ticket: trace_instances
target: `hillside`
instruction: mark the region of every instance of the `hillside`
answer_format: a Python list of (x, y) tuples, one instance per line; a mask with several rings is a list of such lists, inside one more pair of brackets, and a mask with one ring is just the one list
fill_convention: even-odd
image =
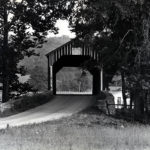
[(40, 55), (38, 56), (32, 56), (28, 58), (29, 57), (25, 57), (25, 59), (19, 63), (21, 64), (19, 65), (24, 65), (29, 72), (30, 74), (30, 71), (34, 69), (36, 66), (40, 66), (45, 69), (46, 67), (47, 69), (47, 59), (45, 55), (49, 52), (53, 50), (62, 45), (70, 40), (70, 38), (66, 36), (61, 36), (63, 37), (56, 37), (48, 38), (46, 43), (44, 43), (42, 48), (39, 48), (34, 51)]
[(48, 38), (46, 43), (44, 43), (42, 48), (39, 48), (34, 51), (40, 55), (38, 56), (25, 57), (23, 61), (21, 61), (19, 65), (21, 65), (25, 66), (26, 70), (27, 70), (27, 74), (29, 74), (31, 78), (29, 81), (33, 86), (39, 90), (46, 90), (47, 88), (47, 59), (45, 55), (49, 52), (62, 45), (70, 40), (71, 39), (67, 36), (64, 36), (60, 37), (54, 37)]

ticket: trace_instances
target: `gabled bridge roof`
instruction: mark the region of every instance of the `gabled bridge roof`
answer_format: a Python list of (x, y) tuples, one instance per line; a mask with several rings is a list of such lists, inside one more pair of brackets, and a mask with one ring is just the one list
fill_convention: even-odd
[(61, 57), (66, 56), (72, 56), (70, 55), (76, 56), (74, 55), (80, 56), (78, 55), (83, 56), (90, 56), (91, 59), (98, 61), (100, 60), (100, 57), (99, 53), (90, 46), (89, 45), (82, 42), (76, 39), (73, 39), (63, 45), (57, 48), (50, 52), (46, 55), (48, 58), (50, 67), (52, 65), (60, 59)]

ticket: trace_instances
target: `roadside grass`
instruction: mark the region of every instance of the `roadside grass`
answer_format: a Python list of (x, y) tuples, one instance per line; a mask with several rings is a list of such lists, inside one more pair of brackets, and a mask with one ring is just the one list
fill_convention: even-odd
[(28, 110), (36, 107), (46, 103), (47, 102), (51, 100), (52, 100), (53, 95), (49, 92), (45, 92), (43, 93), (39, 93), (31, 95), (27, 95), (23, 96), (20, 98), (16, 100), (12, 100), (7, 103), (2, 104), (1, 108), (0, 117), (4, 117), (12, 115)]
[(86, 114), (78, 114), (71, 117), (64, 119), (44, 123), (25, 126), (12, 128), (8, 127), (8, 128), (4, 130), (0, 130), (0, 149), (3, 150), (150, 150), (150, 126), (145, 126), (140, 124), (136, 124), (128, 123), (124, 121), (115, 119), (104, 115)]
[(24, 96), (18, 100), (16, 101), (14, 101), (13, 105), (13, 109), (15, 109), (17, 111), (23, 111), (28, 110), (32, 108), (34, 108), (47, 102), (51, 100), (53, 96), (50, 92), (46, 92), (42, 93), (38, 93), (30, 96), (31, 95)]

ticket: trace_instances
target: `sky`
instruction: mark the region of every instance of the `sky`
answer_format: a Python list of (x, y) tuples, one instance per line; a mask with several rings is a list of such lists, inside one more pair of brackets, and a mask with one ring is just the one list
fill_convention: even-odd
[(69, 36), (71, 38), (75, 38), (75, 33), (73, 33), (69, 30), (71, 30), (69, 27), (69, 22), (66, 20), (61, 20), (59, 19), (56, 24), (56, 27), (60, 28), (59, 29), (59, 33), (55, 35), (56, 34), (52, 34), (52, 33), (47, 36), (50, 37), (59, 37), (65, 35)]

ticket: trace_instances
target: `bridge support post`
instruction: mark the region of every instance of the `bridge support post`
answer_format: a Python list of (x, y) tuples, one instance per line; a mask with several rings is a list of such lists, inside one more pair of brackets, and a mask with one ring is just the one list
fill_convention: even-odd
[(48, 90), (52, 91), (53, 89), (53, 66), (48, 66)]
[(103, 67), (101, 67), (100, 74), (100, 79), (101, 77), (100, 82), (100, 88), (102, 92), (104, 90), (104, 86), (103, 83), (104, 85), (103, 72)]
[(53, 91), (53, 95), (56, 95), (56, 72), (53, 67), (52, 75), (52, 79), (53, 83), (52, 81)]
[(93, 73), (93, 95), (96, 95), (100, 93), (101, 87), (100, 89), (101, 83), (100, 71), (99, 70), (95, 70)]
[(51, 71), (50, 64), (49, 57), (47, 57), (48, 61), (48, 71), (47, 69), (48, 73), (47, 71), (48, 75), (48, 90), (52, 90), (51, 87)]
[(51, 90), (51, 86), (49, 85), (51, 85), (50, 76), (50, 66), (48, 66), (48, 90)]

